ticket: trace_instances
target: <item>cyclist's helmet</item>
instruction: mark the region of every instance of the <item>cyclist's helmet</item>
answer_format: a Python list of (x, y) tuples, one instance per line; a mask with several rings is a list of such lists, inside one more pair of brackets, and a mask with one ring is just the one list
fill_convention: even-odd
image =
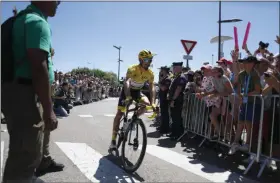
[(152, 54), (150, 50), (143, 50), (139, 52), (138, 57), (138, 58), (142, 60), (145, 59), (152, 59), (155, 54)]

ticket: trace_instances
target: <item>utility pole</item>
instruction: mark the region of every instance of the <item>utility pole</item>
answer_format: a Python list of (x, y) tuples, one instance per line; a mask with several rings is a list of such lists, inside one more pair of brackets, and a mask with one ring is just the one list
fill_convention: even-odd
[(118, 46), (112, 46), (117, 49), (118, 49), (119, 53), (118, 64), (118, 83), (120, 80), (119, 76), (120, 78), (120, 62), (122, 62), (124, 61), (120, 59), (120, 54), (122, 46), (121, 48), (121, 46), (117, 47)]
[(220, 60), (221, 56), (221, 48), (220, 50), (221, 46), (221, 22), (222, 24), (221, 19), (221, 0), (219, 2), (219, 26), (218, 39), (219, 37), (218, 42), (218, 60)]
[(14, 16), (16, 16), (18, 13), (18, 11), (15, 5), (13, 10), (14, 11), (12, 11)]

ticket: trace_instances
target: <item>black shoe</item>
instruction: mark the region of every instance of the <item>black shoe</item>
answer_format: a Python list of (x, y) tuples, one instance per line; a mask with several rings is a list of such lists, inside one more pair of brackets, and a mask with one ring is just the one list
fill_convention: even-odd
[[(37, 169), (35, 173), (36, 176), (41, 176), (47, 173), (54, 172), (56, 172), (63, 171), (64, 165), (56, 162), (52, 159), (51, 159), (48, 167), (41, 168), (40, 165)], [(44, 161), (43, 159), (42, 161)]]

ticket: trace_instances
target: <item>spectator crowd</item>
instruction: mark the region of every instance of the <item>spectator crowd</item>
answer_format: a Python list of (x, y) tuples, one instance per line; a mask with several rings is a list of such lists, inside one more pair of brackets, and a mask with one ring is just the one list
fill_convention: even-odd
[(120, 87), (112, 85), (107, 81), (101, 78), (85, 75), (87, 74), (73, 74), (67, 73), (63, 74), (62, 72), (55, 72), (55, 80), (52, 85), (52, 96), (54, 104), (54, 110), (57, 116), (65, 117), (69, 115), (70, 111), (74, 106), (92, 103), (109, 97), (114, 97), (118, 96), (119, 91)]
[[(188, 68), (183, 68), (182, 63), (173, 63), (171, 68), (161, 66), (159, 80), (159, 96), (161, 112), (161, 123), (158, 129), (162, 134), (166, 134), (173, 140), (177, 140), (183, 137), (185, 130), (192, 132), (215, 142), (221, 142), (229, 147), (228, 155), (233, 155), (238, 151), (249, 152), (257, 152), (257, 146), (261, 143), (261, 154), (271, 159), (275, 158), (279, 169), (280, 149), (280, 106), (279, 102), (280, 84), (280, 57), (279, 53), (274, 54), (270, 52), (268, 48), (269, 44), (260, 41), (257, 49), (252, 53), (245, 44), (242, 49), (246, 52), (246, 57), (240, 59), (240, 50), (233, 50), (231, 53), (231, 58), (222, 58), (217, 61), (215, 66), (211, 65), (206, 61), (199, 70), (193, 71)], [(277, 35), (275, 42), (279, 45), (280, 39)], [(181, 101), (184, 95), (184, 105)], [(206, 105), (200, 105), (202, 101)], [(262, 129), (261, 133), (258, 132), (261, 127)], [(250, 155), (248, 160), (253, 159)], [(209, 123), (210, 128), (206, 127)], [(205, 119), (202, 117), (205, 113)]]

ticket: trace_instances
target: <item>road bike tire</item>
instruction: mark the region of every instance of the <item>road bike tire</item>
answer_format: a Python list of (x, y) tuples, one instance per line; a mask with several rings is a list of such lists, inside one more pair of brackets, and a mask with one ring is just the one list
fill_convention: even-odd
[[(147, 142), (147, 132), (144, 123), (141, 119), (136, 119), (136, 120), (131, 122), (127, 128), (124, 134), (124, 140), (123, 138), (122, 148), (121, 150), (122, 154), (121, 158), (124, 170), (127, 172), (132, 173), (136, 171), (140, 166), (144, 158), (146, 152)], [(127, 165), (126, 160), (125, 154), (126, 142), (128, 139), (129, 132), (130, 132), (133, 126), (131, 125), (135, 124), (139, 126), (142, 131), (143, 137), (143, 142), (142, 147), (139, 158), (134, 166), (130, 167)], [(138, 129), (139, 131), (139, 128)]]
[(123, 141), (124, 135), (124, 133), (123, 132), (119, 132), (117, 136), (117, 142), (116, 146), (117, 144), (117, 148), (118, 150), (121, 145)]
[(123, 126), (125, 122), (124, 123), (124, 119), (123, 117), (120, 121), (120, 126), (122, 123), (122, 126), (117, 135), (117, 141), (116, 139), (117, 145), (116, 143), (117, 146), (117, 148), (118, 150), (121, 145), (123, 141), (124, 136), (123, 127)]

